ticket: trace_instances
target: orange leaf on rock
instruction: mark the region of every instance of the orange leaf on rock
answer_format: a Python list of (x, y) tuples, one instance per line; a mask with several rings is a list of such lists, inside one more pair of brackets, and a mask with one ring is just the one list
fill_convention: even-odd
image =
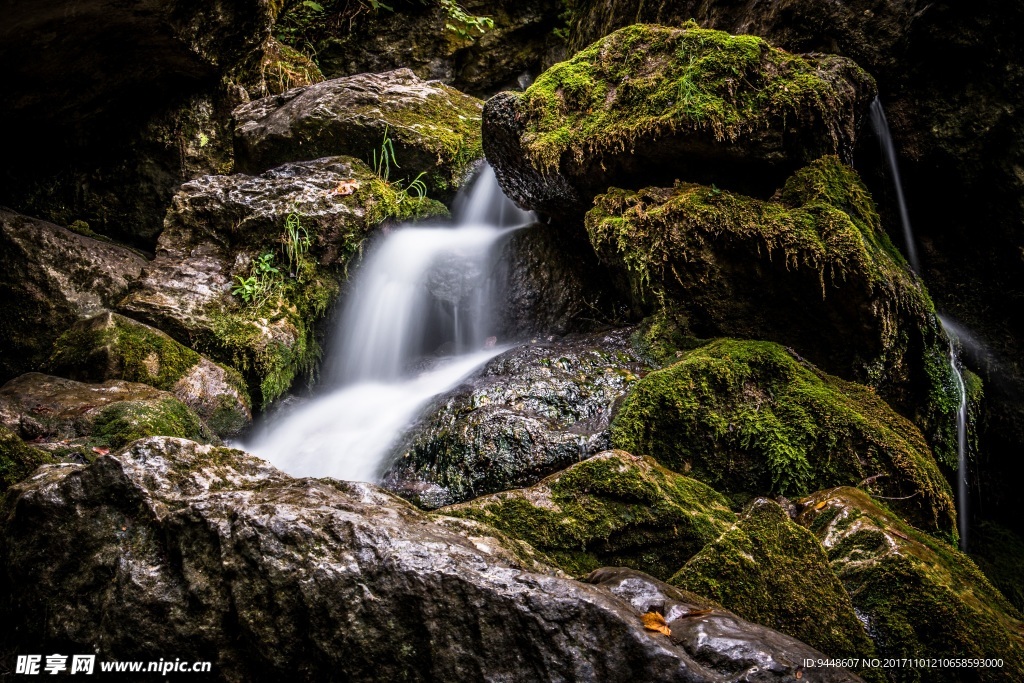
[(645, 629), (651, 631), (659, 632), (667, 636), (671, 636), (671, 631), (667, 624), (663, 615), (656, 612), (649, 612), (641, 615), (641, 620)]
[(110, 450), (111, 449), (98, 447), (93, 447), (92, 450), (95, 453), (102, 456), (109, 454)]
[(359, 186), (359, 181), (352, 179), (346, 179), (339, 182), (337, 186), (332, 190), (330, 192), (331, 194), (344, 196), (352, 194)]

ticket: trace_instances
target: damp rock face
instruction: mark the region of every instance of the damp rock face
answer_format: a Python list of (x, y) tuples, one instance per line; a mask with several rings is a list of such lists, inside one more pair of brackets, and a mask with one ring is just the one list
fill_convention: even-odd
[[(645, 575), (623, 569), (593, 576), (590, 583), (575, 582), (537, 564), (529, 555), (478, 525), (470, 530), (457, 520), (434, 519), (376, 487), (328, 480), (293, 479), (243, 452), (168, 438), (150, 438), (86, 466), (48, 466), (13, 488), (4, 503), (0, 560), (3, 623), (9, 626), (12, 646), (45, 641), (97, 653), (100, 659), (153, 659), (171, 650), (184, 659), (211, 660), (218, 680), (275, 681), (294, 673), (297, 661), (308, 679), (340, 677), (356, 681), (416, 680), (623, 681), (647, 680), (722, 683), (754, 675), (765, 682), (791, 680), (802, 660), (824, 655), (788, 636), (742, 620)], [(843, 669), (804, 671), (806, 681), (860, 681)], [(671, 634), (646, 630), (640, 615), (662, 610)]]
[(754, 36), (733, 36), (688, 24), (680, 29), (641, 24), (616, 31), (542, 74), (525, 93), (502, 93), (487, 101), (484, 112), (484, 148), (506, 193), (522, 207), (553, 215), (580, 215), (589, 208), (591, 200), (611, 186), (636, 188), (683, 178), (761, 194), (799, 167), (825, 154), (851, 155), (862, 114), (875, 92), (874, 80), (848, 59), (824, 55), (791, 55)]
[[(369, 73), (339, 78), (291, 90), (242, 105), (234, 111), (236, 167), (243, 172), (258, 173), (287, 162), (343, 155), (384, 164), (391, 178), (413, 180), (422, 173), (427, 190), (434, 196), (452, 196), (481, 156), (480, 125), (482, 102), (436, 81), (422, 81), (408, 68), (381, 73)], [(391, 141), (384, 151), (385, 139)]]
[(426, 416), (410, 429), (393, 450), (393, 460), (383, 477), (383, 486), (429, 509), (486, 494), (531, 485), (553, 472), (609, 448), (608, 426), (616, 403), (645, 370), (645, 365), (635, 356), (628, 342), (628, 332), (620, 331), (567, 340), (524, 345), (496, 357), (452, 391), (435, 399), (422, 413)]
[(52, 343), (61, 332), (77, 320), (94, 315), (116, 303), (140, 275), (146, 260), (136, 252), (116, 244), (87, 237), (50, 223), (0, 209), (0, 268), (5, 293), (0, 299), (0, 345), (4, 346), (0, 359), (0, 379), (7, 379), (26, 371), (38, 369), (48, 354)]

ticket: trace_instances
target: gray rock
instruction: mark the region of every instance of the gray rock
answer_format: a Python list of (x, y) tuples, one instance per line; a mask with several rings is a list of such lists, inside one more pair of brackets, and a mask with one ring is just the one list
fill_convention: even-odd
[(394, 450), (394, 460), (383, 476), (383, 486), (425, 507), (435, 508), (486, 494), (534, 484), (550, 473), (609, 448), (609, 424), (615, 403), (646, 368), (634, 354), (628, 342), (628, 329), (563, 341), (530, 343), (498, 356), (449, 393), (435, 399)]
[(113, 243), (89, 238), (55, 225), (0, 209), (0, 279), (3, 283), (3, 295), (0, 300), (0, 380), (37, 368), (45, 360), (56, 337), (76, 320), (93, 315), (115, 304), (140, 275), (146, 259), (133, 251)]
[(432, 194), (451, 196), (462, 183), (472, 164), (482, 156), (480, 137), (481, 102), (439, 82), (421, 80), (407, 68), (384, 73), (349, 76), (290, 90), (281, 95), (266, 97), (238, 107), (234, 112), (236, 166), (242, 172), (257, 173), (286, 162), (307, 160), (339, 155), (356, 157), (371, 163), (382, 158), (382, 145), (386, 135), (391, 142), (394, 156), (387, 161), (390, 178), (411, 180), (424, 173), (423, 180)]
[[(216, 681), (277, 681), (297, 675), (306, 680), (394, 681), (670, 681), (705, 682), (790, 680), (803, 658), (823, 656), (796, 640), (717, 611), (687, 618), (696, 605), (680, 593), (641, 574), (616, 572), (587, 585), (545, 572), (502, 546), (502, 540), (442, 519), (437, 521), (373, 486), (325, 480), (294, 480), (246, 453), (156, 437), (140, 441), (116, 455), (100, 457), (92, 466), (47, 466), (13, 489), (5, 500), (2, 518), (0, 610), (6, 643), (21, 649), (46, 641), (97, 653), (100, 660), (156, 659), (171, 652), (183, 659), (212, 660)], [(670, 637), (644, 629), (639, 616), (659, 603), (674, 628)], [(843, 670), (805, 670), (809, 681), (858, 681)]]

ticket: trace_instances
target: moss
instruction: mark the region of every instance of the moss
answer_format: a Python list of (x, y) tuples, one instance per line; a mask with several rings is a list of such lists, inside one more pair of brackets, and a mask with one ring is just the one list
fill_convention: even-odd
[(798, 494), (840, 484), (854, 485), (874, 477), (871, 487), (885, 495), (905, 500), (893, 501), (900, 511), (923, 528), (952, 534), (955, 529), (955, 510), (950, 490), (919, 431), (870, 390), (826, 374), (799, 360), (776, 343), (720, 340), (688, 353), (672, 366), (651, 373), (635, 385), (612, 424), (612, 440), (614, 447), (650, 455), (666, 466), (692, 476), (741, 500), (751, 495)]
[(641, 357), (651, 364), (657, 366), (663, 366), (673, 363), (685, 354), (685, 352), (706, 344), (708, 340), (699, 339), (689, 332), (685, 313), (672, 306), (667, 306), (641, 322), (632, 336), (631, 343)]
[[(754, 502), (733, 527), (694, 556), (669, 582), (715, 601), (747, 620), (766, 625), (800, 639), (831, 657), (872, 657), (876, 655), (873, 645), (856, 615), (849, 596), (831, 569), (826, 554), (813, 534), (792, 522), (780, 506), (762, 497)], [(875, 680), (885, 680), (879, 675), (862, 671)]]
[(572, 575), (582, 576), (601, 566), (629, 566), (663, 579), (668, 578), (692, 555), (727, 528), (735, 518), (720, 495), (699, 482), (664, 469), (650, 460), (639, 459), (622, 452), (607, 452), (577, 464), (529, 488), (489, 496), (439, 510), (440, 514), (473, 519), (491, 525), (511, 537), (525, 541), (548, 556), (556, 565)]
[(173, 398), (166, 398), (155, 402), (125, 401), (114, 403), (102, 409), (94, 419), (90, 440), (108, 448), (120, 448), (138, 439), (151, 436), (164, 436), (182, 438), (207, 444), (212, 438), (205, 424), (188, 406)]
[(24, 479), (34, 472), (40, 465), (57, 462), (48, 452), (28, 445), (7, 428), (0, 426), (0, 495), (12, 485)]
[(324, 76), (314, 61), (306, 55), (292, 47), (270, 38), (263, 48), (263, 56), (260, 66), (262, 79), (268, 91), (272, 94), (279, 94), (296, 87), (314, 84), (324, 81)]
[(1009, 529), (989, 520), (979, 524), (972, 531), (968, 553), (992, 584), (1011, 602), (1018, 611), (1024, 613), (1024, 549), (1024, 539)]
[[(864, 492), (856, 489), (840, 488), (815, 494), (804, 501), (800, 522), (814, 530), (827, 550), (831, 565), (850, 595), (855, 607), (864, 620), (881, 657), (918, 658), (1002, 658), (1002, 668), (930, 668), (925, 671), (913, 669), (890, 670), (891, 680), (952, 682), (1021, 680), (1024, 676), (1024, 625), (1014, 607), (994, 588), (970, 558), (943, 541), (917, 531)], [(830, 521), (821, 524), (816, 518), (831, 510)]]
[[(716, 140), (734, 142), (742, 136), (786, 122), (790, 125), (818, 116), (836, 144), (842, 138), (841, 123), (847, 97), (842, 84), (835, 83), (828, 75), (831, 63), (841, 61), (833, 57), (800, 57), (774, 48), (760, 38), (701, 29), (692, 22), (680, 29), (638, 24), (617, 31), (545, 72), (521, 97), (526, 116), (526, 152), (540, 168), (556, 168), (564, 158), (593, 162), (604, 149), (630, 149), (637, 139), (690, 130), (711, 133)], [(872, 79), (850, 63), (847, 75), (867, 84)]]

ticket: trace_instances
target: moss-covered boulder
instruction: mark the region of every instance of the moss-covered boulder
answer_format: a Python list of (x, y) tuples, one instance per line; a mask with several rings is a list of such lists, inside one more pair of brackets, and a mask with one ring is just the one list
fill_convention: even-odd
[(12, 431), (4, 426), (0, 425), (0, 495), (12, 485), (24, 479), (37, 469), (40, 465), (54, 462), (54, 458), (46, 451), (27, 444)]
[(689, 24), (679, 29), (644, 24), (622, 28), (542, 74), (524, 94), (502, 93), (487, 102), (484, 113), (484, 146), (506, 193), (521, 206), (556, 215), (581, 213), (589, 208), (591, 200), (610, 186), (639, 188), (651, 184), (670, 184), (675, 178), (721, 184), (732, 189), (769, 193), (789, 172), (827, 153), (850, 157), (860, 120), (876, 90), (872, 78), (848, 59), (829, 55), (794, 55), (775, 48), (756, 36), (734, 36)]
[(251, 403), (244, 379), (235, 369), (213, 362), (179, 343), (163, 332), (115, 313), (106, 312), (75, 324), (57, 340), (47, 366), (48, 372), (79, 381), (100, 382), (115, 379), (144, 383), (171, 393), (194, 410), (219, 437), (226, 438), (238, 436), (252, 421)]
[(0, 424), (39, 448), (59, 456), (74, 456), (79, 460), (92, 460), (97, 452), (121, 447), (135, 440), (149, 436), (164, 436), (184, 438), (203, 443), (215, 441), (216, 437), (196, 413), (172, 394), (143, 384), (114, 380), (98, 384), (91, 384), (35, 373), (27, 373), (4, 384), (0, 389)]
[(990, 581), (1020, 612), (1024, 613), (1024, 572), (1020, 571), (1024, 564), (1024, 538), (998, 523), (984, 520), (970, 531), (969, 554)]
[[(940, 682), (1009, 681), (1024, 679), (1024, 623), (1012, 605), (988, 581), (971, 559), (943, 541), (917, 531), (861, 490), (845, 487), (819, 492), (799, 502), (804, 509), (797, 519), (821, 540), (834, 571), (845, 586), (881, 657), (912, 658), (1001, 658), (1003, 667), (969, 668), (930, 668), (926, 680)], [(895, 681), (925, 681), (914, 669), (889, 670)]]
[(285, 392), (298, 377), (308, 373), (319, 356), (318, 325), (333, 304), (351, 258), (359, 252), (363, 241), (380, 223), (446, 214), (444, 206), (435, 201), (413, 197), (382, 180), (361, 162), (344, 156), (285, 165), (260, 175), (207, 176), (182, 185), (167, 216), (155, 260), (149, 264), (137, 287), (120, 303), (120, 310), (168, 333), (178, 341), (243, 373), (256, 404), (264, 407)]
[(78, 319), (93, 315), (112, 305), (125, 294), (130, 284), (139, 277), (145, 262), (144, 257), (122, 246), (76, 233), (56, 225), (0, 209), (0, 303), (0, 381), (39, 367), (44, 362), (53, 342), (59, 334)]
[(393, 462), (382, 477), (382, 485), (425, 508), (433, 508), (500, 491), (533, 485), (549, 474), (609, 448), (609, 425), (615, 404), (648, 368), (630, 351), (627, 332), (619, 331), (548, 342), (525, 344), (495, 357), (448, 393), (436, 397), (423, 412), (424, 417), (408, 431), (393, 449)]
[(735, 519), (724, 498), (704, 484), (661, 467), (651, 459), (638, 458), (622, 451), (608, 451), (572, 466), (531, 487), (496, 494), (438, 510), (440, 514), (471, 518), (488, 524), (546, 554), (552, 562), (570, 574), (580, 576), (606, 565), (631, 567), (664, 579), (670, 577), (694, 554), (725, 531)]
[(870, 195), (854, 170), (833, 157), (823, 157), (792, 175), (769, 202), (692, 183), (636, 191), (613, 189), (597, 199), (585, 222), (592, 242), (600, 257), (626, 274), (641, 305), (671, 309), (679, 323), (698, 338), (725, 336), (771, 340), (784, 344), (828, 372), (871, 387), (922, 428), (941, 463), (956, 468), (955, 418), (960, 394), (949, 363), (947, 341), (939, 325), (932, 302), (883, 231)]
[(721, 340), (687, 353), (679, 362), (643, 377), (626, 398), (611, 428), (614, 447), (652, 456), (666, 466), (694, 477), (740, 501), (752, 495), (799, 495), (838, 485), (870, 485), (874, 491), (891, 498), (896, 509), (922, 529), (955, 535), (956, 517), (952, 494), (919, 430), (870, 390), (823, 373), (779, 345), (768, 342)]
[(482, 157), (480, 125), (482, 102), (442, 84), (420, 80), (407, 68), (384, 73), (358, 75), (322, 82), (244, 104), (235, 110), (235, 152), (237, 169), (254, 174), (287, 162), (345, 155), (383, 166), (394, 180), (410, 181), (424, 173), (422, 180), (431, 194), (450, 197), (462, 183), (474, 162)]
[[(828, 558), (816, 537), (804, 528), (794, 523), (778, 504), (764, 497), (752, 502), (734, 526), (695, 555), (669, 582), (716, 602), (744, 618), (770, 627), (793, 636), (831, 656), (864, 658), (877, 656), (874, 647), (855, 612), (849, 596), (831, 569)], [(865, 678), (881, 681), (885, 677), (870, 674)]]

